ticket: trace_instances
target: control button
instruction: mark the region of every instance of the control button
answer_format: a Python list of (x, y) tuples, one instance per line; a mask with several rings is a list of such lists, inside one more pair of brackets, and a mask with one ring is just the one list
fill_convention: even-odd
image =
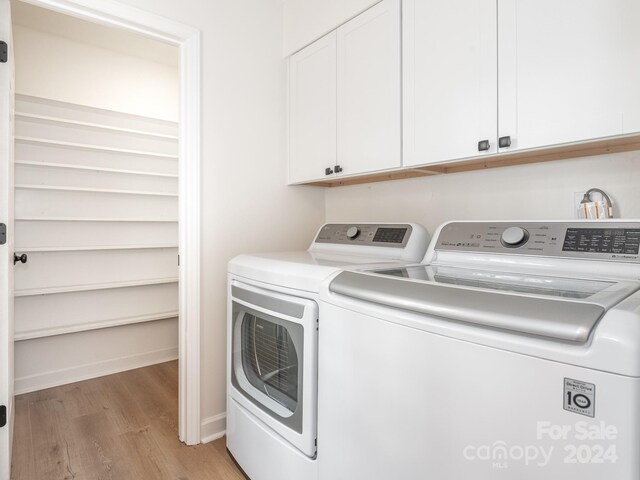
[(349, 227), (346, 233), (347, 237), (350, 239), (355, 239), (360, 234), (360, 230), (358, 227), (354, 226), (350, 227)]
[(528, 239), (528, 232), (524, 229), (520, 227), (510, 227), (505, 229), (501, 237), (501, 241), (504, 246), (510, 248), (514, 248), (523, 245)]

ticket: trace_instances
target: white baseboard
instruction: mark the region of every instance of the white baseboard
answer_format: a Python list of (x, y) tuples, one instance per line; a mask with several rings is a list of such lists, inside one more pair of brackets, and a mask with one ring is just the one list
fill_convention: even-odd
[(204, 419), (201, 424), (201, 443), (207, 443), (218, 439), (225, 435), (226, 431), (226, 412), (221, 414)]
[(178, 347), (164, 349), (111, 359), (104, 361), (76, 366), (69, 368), (46, 372), (31, 376), (18, 378), (15, 379), (15, 394), (17, 395), (76, 382), (107, 375), (173, 360), (178, 359)]

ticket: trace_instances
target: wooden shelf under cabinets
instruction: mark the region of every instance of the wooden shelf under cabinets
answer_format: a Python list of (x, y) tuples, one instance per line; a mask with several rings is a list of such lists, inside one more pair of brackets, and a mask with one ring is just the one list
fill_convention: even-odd
[(603, 139), (525, 151), (504, 152), (488, 156), (432, 165), (409, 167), (361, 175), (334, 177), (320, 181), (305, 183), (307, 185), (329, 187), (344, 186), (435, 175), (450, 174), (462, 172), (553, 161), (583, 157), (640, 150), (640, 133), (618, 137)]

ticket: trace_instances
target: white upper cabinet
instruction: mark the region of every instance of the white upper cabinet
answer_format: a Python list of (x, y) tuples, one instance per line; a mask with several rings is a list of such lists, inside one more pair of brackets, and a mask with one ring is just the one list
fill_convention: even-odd
[(292, 56), (289, 65), (289, 183), (294, 183), (325, 178), (325, 169), (329, 168), (333, 173), (336, 161), (336, 32), (334, 31)]
[(415, 166), (448, 164), (463, 168), (483, 168), (483, 155), (494, 158), (508, 152), (521, 152), (516, 156), (505, 156), (505, 161), (536, 157), (539, 149), (575, 144), (568, 148), (553, 150), (558, 157), (580, 156), (593, 148), (608, 148), (640, 137), (640, 0), (383, 0), (295, 55), (290, 60), (290, 119), (289, 183), (318, 182), (334, 185), (343, 181), (335, 177), (380, 173), (404, 168), (411, 174), (419, 173)]
[[(635, 0), (454, 0), (445, 2), (433, 0), (404, 0), (403, 15), (403, 166), (410, 166), (454, 161), (499, 152), (534, 149), (640, 132), (640, 27), (640, 2)], [(489, 140), (488, 151), (477, 142)]]
[(384, 0), (337, 29), (337, 93), (338, 97), (337, 134), (337, 145), (338, 163), (344, 175), (401, 167), (401, 37), (400, 0)]
[(499, 70), (499, 136), (511, 138), (511, 147), (503, 150), (527, 149), (581, 141), (636, 132), (640, 131), (640, 1), (634, 0), (498, 0), (499, 18), (498, 46)]
[(430, 164), (497, 152), (497, 16), (495, 0), (404, 0), (403, 5), (403, 166)]

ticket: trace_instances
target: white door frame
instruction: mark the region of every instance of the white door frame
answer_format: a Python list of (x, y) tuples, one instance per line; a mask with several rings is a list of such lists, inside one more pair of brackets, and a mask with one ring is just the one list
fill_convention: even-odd
[(179, 439), (190, 445), (201, 443), (200, 386), (200, 163), (201, 130), (200, 97), (200, 30), (137, 8), (110, 0), (20, 0), (34, 5), (108, 26), (134, 32), (178, 47), (180, 56), (179, 177), (179, 422)]

